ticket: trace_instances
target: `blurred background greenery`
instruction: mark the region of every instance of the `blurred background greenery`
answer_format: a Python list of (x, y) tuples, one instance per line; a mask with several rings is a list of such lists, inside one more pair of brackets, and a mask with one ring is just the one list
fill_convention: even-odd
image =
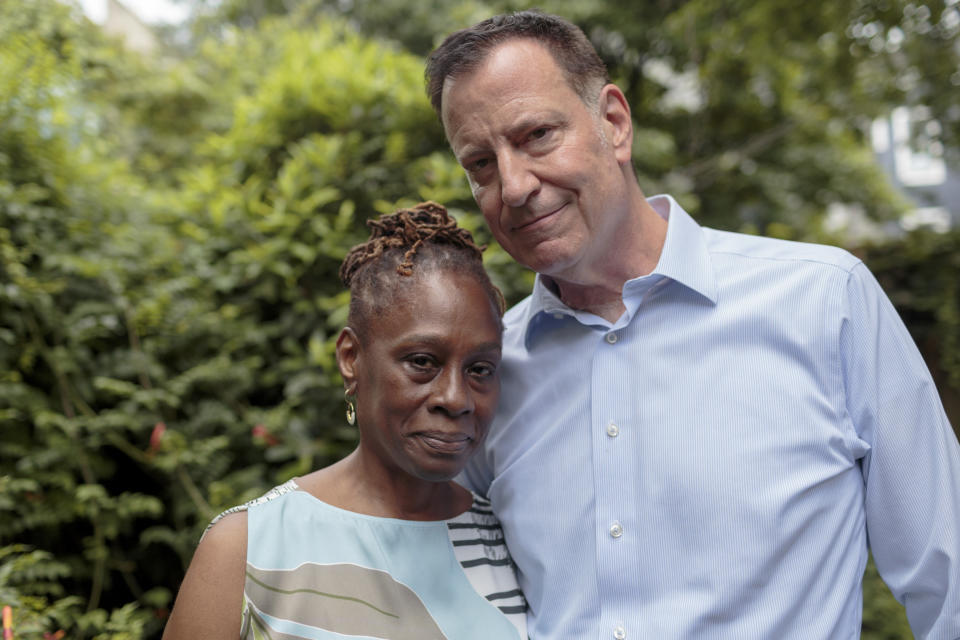
[[(295, 475), (329, 463), (353, 448), (356, 434), (345, 425), (333, 345), (349, 301), (335, 275), (346, 249), (364, 236), (364, 219), (427, 198), (447, 204), (462, 223), (490, 241), (423, 91), (423, 58), (445, 33), (498, 12), (531, 5), (493, 0), (213, 0), (192, 2), (186, 23), (155, 28), (156, 46), (145, 54), (111, 38), (72, 4), (50, 0), (2, 0), (0, 18), (0, 604), (13, 604), (18, 638), (122, 638), (157, 637), (200, 533), (211, 516)], [(695, 0), (546, 0), (537, 5), (575, 20), (589, 34), (631, 102), (636, 129), (634, 162), (646, 193), (672, 192), (703, 225), (842, 245), (864, 258), (885, 286), (927, 359), (955, 426), (960, 418), (960, 231), (904, 230), (900, 217), (913, 206), (883, 173), (870, 146), (870, 124), (900, 106), (922, 106), (940, 128), (916, 132), (914, 139), (955, 167), (960, 146), (960, 13), (957, 1), (839, 0), (827, 3)], [(864, 585), (864, 639), (910, 638), (903, 613), (871, 566)], [(486, 262), (511, 302), (527, 293), (533, 278), (493, 245)], [(835, 223), (838, 204), (856, 212), (858, 225)]]

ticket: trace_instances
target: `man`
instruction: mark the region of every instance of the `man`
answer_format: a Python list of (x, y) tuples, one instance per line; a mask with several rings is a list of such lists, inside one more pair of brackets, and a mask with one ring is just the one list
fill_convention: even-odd
[(632, 127), (629, 106), (582, 32), (562, 19), (532, 11), (496, 17), (449, 37), (427, 61), (428, 92), (493, 235), (515, 259), (538, 272), (533, 294), (506, 314), (501, 408), (488, 438), (466, 473), (466, 481), (493, 500), (529, 602), (528, 623), (532, 638), (700, 638), (834, 639), (859, 637), (862, 609), (861, 582), (870, 547), (882, 576), (905, 607), (917, 638), (960, 638), (960, 450), (923, 361), (895, 312), (862, 262), (842, 250), (701, 229), (669, 195), (645, 199), (631, 168)]

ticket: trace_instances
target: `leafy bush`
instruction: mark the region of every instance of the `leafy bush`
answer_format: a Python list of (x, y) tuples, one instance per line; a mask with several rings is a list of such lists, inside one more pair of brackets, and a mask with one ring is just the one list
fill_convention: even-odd
[[(469, 197), (463, 178), (443, 149), (443, 138), (420, 88), (422, 61), (359, 37), (339, 22), (301, 31), (278, 19), (257, 33), (239, 34), (233, 46), (208, 47), (197, 72), (167, 87), (171, 96), (204, 84), (207, 97), (196, 102), (199, 121), (216, 121), (217, 113), (230, 113), (224, 127), (199, 134), (197, 126), (184, 125), (197, 146), (189, 158), (163, 144), (173, 128), (165, 121), (150, 145), (143, 142), (146, 123), (122, 106), (117, 85), (138, 69), (74, 16), (55, 2), (2, 9), (18, 13), (18, 29), (0, 42), (0, 116), (0, 419), (3, 431), (0, 535), (4, 599), (17, 605), (18, 637), (63, 627), (74, 637), (135, 637), (156, 632), (202, 528), (217, 511), (251, 498), (280, 480), (339, 459), (356, 439), (342, 418), (342, 389), (333, 359), (333, 342), (349, 301), (335, 274), (345, 250), (361, 237), (363, 218), (417, 199)], [(216, 76), (224, 64), (256, 66), (258, 83), (240, 74)], [(161, 180), (137, 173), (148, 166), (171, 168)], [(98, 74), (88, 72), (95, 57)]]
[[(14, 605), (18, 638), (40, 638), (59, 629), (76, 638), (133, 638), (157, 635), (200, 533), (212, 516), (288, 478), (336, 460), (355, 445), (355, 434), (343, 421), (342, 387), (334, 362), (334, 340), (345, 319), (347, 298), (335, 272), (347, 248), (364, 236), (364, 219), (425, 198), (443, 202), (483, 241), (490, 241), (422, 90), (422, 60), (380, 40), (366, 39), (325, 11), (311, 14), (318, 22), (274, 15), (243, 27), (222, 23), (194, 47), (190, 59), (144, 61), (120, 50), (72, 9), (51, 0), (8, 0), (0, 4), (0, 470), (0, 602)], [(863, 252), (904, 315), (951, 399), (960, 387), (958, 344), (957, 235), (914, 234), (897, 243)], [(874, 573), (867, 574), (864, 638), (903, 630), (902, 613)], [(495, 245), (485, 255), (494, 278), (513, 302), (528, 291), (532, 278)], [(669, 117), (639, 133), (672, 154)], [(436, 35), (408, 29), (401, 38), (422, 47)], [(373, 5), (363, 5), (361, 18), (388, 29)], [(470, 2), (456, 10), (474, 20), (480, 3)], [(434, 24), (449, 28), (450, 18), (437, 17)], [(871, 182), (868, 193), (885, 193)]]

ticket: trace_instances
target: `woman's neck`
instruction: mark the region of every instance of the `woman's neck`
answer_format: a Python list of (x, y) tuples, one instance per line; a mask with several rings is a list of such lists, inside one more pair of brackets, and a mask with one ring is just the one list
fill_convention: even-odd
[(345, 458), (334, 464), (296, 479), (299, 486), (319, 499), (333, 506), (358, 513), (382, 517), (421, 521), (444, 520), (454, 517), (467, 510), (472, 503), (472, 496), (469, 491), (451, 480), (435, 482), (413, 477), (402, 472), (391, 472), (381, 464), (375, 464), (365, 459), (359, 448)]

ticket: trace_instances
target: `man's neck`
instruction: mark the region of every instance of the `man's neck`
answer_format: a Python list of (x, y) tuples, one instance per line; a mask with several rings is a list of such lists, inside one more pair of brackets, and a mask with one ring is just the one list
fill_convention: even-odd
[(668, 223), (643, 199), (639, 214), (636, 218), (634, 228), (618, 230), (618, 235), (598, 251), (599, 257), (590, 272), (567, 278), (565, 273), (552, 276), (542, 274), (543, 281), (569, 308), (588, 311), (613, 323), (622, 315), (626, 308), (623, 302), (623, 286), (628, 280), (649, 274), (656, 268), (665, 242)]
[(622, 299), (622, 281), (618, 289), (608, 289), (598, 285), (582, 285), (549, 277), (544, 275), (543, 280), (547, 287), (555, 293), (561, 300), (565, 304), (572, 309), (588, 311), (613, 323), (622, 315), (625, 309)]

